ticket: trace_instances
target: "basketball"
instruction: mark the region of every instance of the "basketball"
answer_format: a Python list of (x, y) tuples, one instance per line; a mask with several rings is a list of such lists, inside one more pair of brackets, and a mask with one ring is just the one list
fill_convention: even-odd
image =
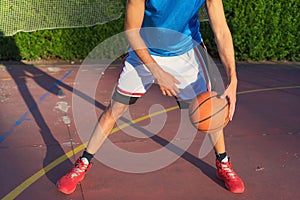
[(219, 98), (217, 92), (213, 91), (211, 92), (205, 92), (200, 94), (194, 98), (189, 107), (189, 116), (192, 124), (200, 131), (204, 133), (214, 133), (219, 131), (224, 128), (227, 124), (229, 120), (229, 104), (227, 98), (223, 99)]

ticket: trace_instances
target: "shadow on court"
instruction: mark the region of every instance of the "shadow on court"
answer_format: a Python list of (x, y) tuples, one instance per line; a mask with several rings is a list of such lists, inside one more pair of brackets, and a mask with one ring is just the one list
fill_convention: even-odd
[[(22, 121), (26, 120), (31, 115), (39, 129), (40, 134), (43, 140), (46, 147), (46, 154), (42, 162), (44, 167), (45, 167), (55, 159), (60, 156), (64, 154), (64, 152), (54, 135), (46, 121), (47, 116), (43, 116), (40, 110), (40, 108), (36, 99), (32, 93), (32, 89), (29, 88), (28, 79), (30, 79), (40, 87), (49, 93), (56, 95), (59, 95), (60, 87), (63, 87), (71, 91), (72, 89), (64, 84), (33, 65), (29, 64), (26, 64), (21, 61), (17, 61), (15, 62), (8, 62), (4, 63), (4, 65), (11, 78), (12, 78), (22, 98), (23, 99), (18, 100), (25, 103), (27, 108), (29, 112), (24, 115), (19, 119), (18, 123), (22, 123)], [(13, 38), (9, 37), (4, 39), (4, 41), (9, 43), (11, 48), (14, 54), (19, 54), (18, 47), (14, 43)], [(59, 177), (51, 171), (50, 171), (45, 174), (54, 185)], [(9, 134), (8, 134), (1, 137), (1, 143), (5, 140), (9, 140)], [(47, 96), (47, 92), (46, 95), (42, 96), (39, 100), (41, 103)], [(70, 162), (63, 165), (65, 166), (69, 166), (72, 164)]]

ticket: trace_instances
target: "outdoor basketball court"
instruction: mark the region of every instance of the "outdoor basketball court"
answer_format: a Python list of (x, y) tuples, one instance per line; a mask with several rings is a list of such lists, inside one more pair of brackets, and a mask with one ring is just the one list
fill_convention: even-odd
[[(238, 63), (237, 67), (239, 82), (237, 107), (234, 119), (225, 129), (227, 150), (232, 159), (233, 167), (244, 180), (246, 190), (244, 194), (233, 194), (226, 190), (221, 182), (215, 176), (215, 157), (212, 150), (203, 160), (198, 158), (199, 149), (205, 137), (201, 132), (193, 139), (187, 132), (184, 138), (176, 138), (180, 140), (191, 140), (191, 144), (179, 159), (162, 169), (147, 173), (138, 174), (122, 172), (109, 167), (96, 159), (94, 159), (92, 168), (73, 194), (65, 195), (56, 190), (55, 182), (69, 170), (75, 160), (81, 153), (84, 147), (74, 123), (72, 95), (77, 95), (84, 100), (91, 103), (98, 116), (109, 103), (111, 93), (122, 66), (117, 63), (112, 65), (102, 75), (95, 100), (81, 91), (73, 90), (76, 85), (74, 81), (80, 65), (64, 63), (38, 65), (26, 64), (18, 62), (2, 63), (0, 70), (0, 150), (1, 154), (0, 198), (25, 200), (30, 199), (71, 199), (75, 200), (84, 199), (113, 199), (130, 200), (134, 199), (165, 200), (191, 200), (202, 199), (213, 200), (220, 199), (225, 200), (242, 199), (253, 200), (270, 199), (279, 200), (300, 199), (299, 185), (300, 167), (300, 65), (291, 63), (276, 64), (272, 63)], [(154, 151), (161, 148), (173, 140), (180, 121), (180, 112), (173, 98), (162, 96), (157, 86), (153, 86), (147, 94), (139, 100), (130, 112), (132, 119), (124, 119), (119, 122), (120, 129), (116, 128), (109, 139), (119, 147), (130, 152), (141, 153)], [(152, 137), (138, 138), (126, 134), (131, 129), (149, 136), (153, 134), (146, 126), (160, 116), (165, 116), (166, 122), (159, 132)], [(150, 119), (149, 108), (158, 103), (160, 110), (151, 111), (157, 113)], [(178, 147), (174, 146), (173, 154)], [(96, 68), (94, 73), (100, 73)]]

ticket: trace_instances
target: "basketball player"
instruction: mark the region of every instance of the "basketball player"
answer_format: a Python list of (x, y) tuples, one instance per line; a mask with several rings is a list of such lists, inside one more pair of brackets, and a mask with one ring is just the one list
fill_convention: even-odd
[[(198, 20), (198, 10), (205, 2), (208, 14), (221, 60), (227, 73), (228, 80), (228, 84), (221, 98), (228, 98), (230, 105), (229, 117), (231, 121), (235, 112), (237, 80), (233, 44), (231, 34), (226, 21), (223, 8), (222, 0), (128, 0), (126, 9), (125, 28), (127, 38), (131, 48), (125, 62), (124, 67), (119, 79), (110, 104), (101, 116), (97, 125), (82, 156), (76, 162), (73, 168), (56, 183), (59, 190), (67, 195), (75, 191), (77, 183), (82, 180), (91, 167), (91, 160), (104, 141), (108, 136), (113, 128), (117, 119), (121, 117), (127, 109), (129, 105), (133, 104), (149, 89), (150, 85), (154, 82), (158, 84), (163, 95), (172, 96), (181, 101), (192, 99), (198, 94), (205, 91), (210, 90), (210, 84), (208, 79), (205, 75), (205, 70), (201, 64), (201, 56), (195, 47), (199, 44), (203, 46), (200, 30), (200, 24)], [(226, 153), (223, 131), (221, 131), (218, 138), (212, 138), (213, 143), (216, 156), (217, 177), (223, 181), (227, 189), (234, 193), (244, 193), (244, 184), (232, 167), (229, 158)], [(193, 93), (185, 91), (186, 88), (192, 88)]]

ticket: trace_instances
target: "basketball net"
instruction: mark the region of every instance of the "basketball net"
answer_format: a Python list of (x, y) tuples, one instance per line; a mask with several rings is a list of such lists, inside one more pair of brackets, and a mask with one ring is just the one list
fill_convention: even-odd
[(10, 36), (15, 34), (20, 31), (27, 32), (46, 29), (66, 28), (70, 28), (92, 26), (99, 24), (103, 24), (121, 17), (124, 10), (124, 0), (67, 0), (69, 1), (57, 0), (0, 0), (0, 35), (5, 36)]
[[(103, 24), (116, 19), (120, 18), (125, 11), (125, 0), (67, 0), (69, 1), (57, 0), (0, 0), (0, 36), (11, 36), (19, 32), (30, 32), (38, 30), (64, 28), (72, 28), (93, 26), (99, 24)], [(206, 11), (204, 7), (202, 7), (199, 12), (199, 17), (200, 21), (207, 21), (207, 16)]]

